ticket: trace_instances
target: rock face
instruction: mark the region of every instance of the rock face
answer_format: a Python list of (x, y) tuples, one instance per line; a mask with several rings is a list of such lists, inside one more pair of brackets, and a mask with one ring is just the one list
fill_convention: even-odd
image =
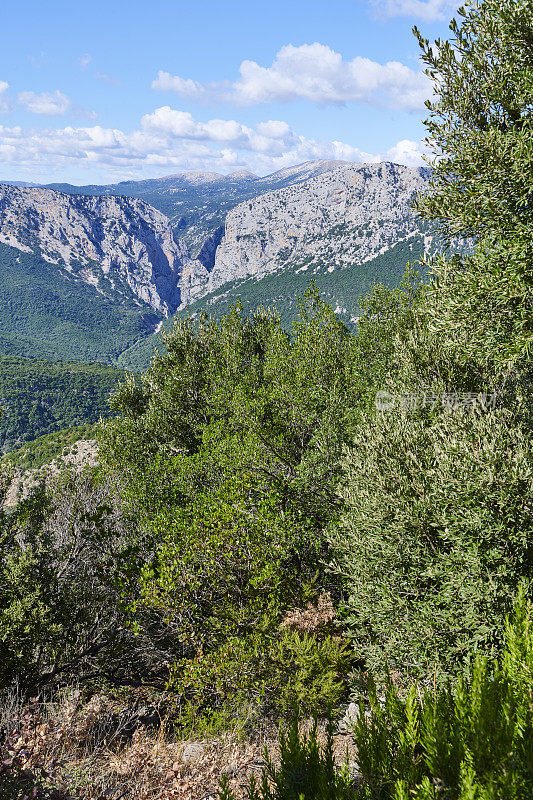
[[(409, 208), (414, 196), (428, 188), (429, 169), (413, 169), (389, 163), (370, 164), (318, 161), (286, 169), (265, 178), (239, 173), (225, 177), (202, 173), (126, 184), (127, 196), (118, 194), (120, 187), (88, 187), (88, 194), (0, 184), (0, 242), (40, 255), (46, 261), (68, 271), (105, 294), (119, 300), (134, 299), (140, 306), (147, 304), (165, 317), (216, 290), (229, 281), (240, 281), (252, 276), (259, 278), (281, 269), (328, 272), (364, 263), (384, 253), (397, 244), (426, 231)], [(179, 237), (180, 223), (131, 193), (138, 192), (171, 203), (162, 190), (174, 198), (166, 213), (173, 214), (191, 199), (191, 185), (212, 194), (195, 194), (197, 223), (191, 223), (188, 232), (197, 255), (192, 258), (185, 240)], [(242, 202), (238, 202), (244, 192), (253, 192)], [(216, 218), (224, 219), (226, 224), (214, 226)]]
[(265, 194), (237, 206), (227, 214), (224, 237), (216, 251), (215, 261), (209, 276), (208, 291), (213, 291), (228, 281), (240, 280), (252, 275), (260, 277), (281, 268), (300, 267), (303, 271), (318, 266), (328, 270), (365, 262), (383, 253), (395, 244), (422, 232), (424, 228), (410, 208), (414, 195), (427, 189), (430, 171), (424, 168), (413, 169), (393, 164), (383, 163), (369, 165), (345, 164), (298, 184)]
[(103, 293), (132, 298), (147, 304), (167, 317), (182, 303), (179, 285), (184, 263), (190, 261), (187, 249), (173, 231), (166, 216), (141, 200), (127, 197), (69, 195), (46, 189), (0, 185), (0, 241), (24, 251), (38, 253), (47, 261), (71, 272)]

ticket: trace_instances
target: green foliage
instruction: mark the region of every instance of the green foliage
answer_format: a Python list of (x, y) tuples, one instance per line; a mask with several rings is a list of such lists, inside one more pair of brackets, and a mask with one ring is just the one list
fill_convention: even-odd
[(381, 703), (375, 687), (371, 682), (369, 689), (370, 714), (366, 712), (364, 701), (360, 702), (360, 712), (353, 731), (358, 753), (358, 764), (365, 782), (360, 798), (400, 800), (411, 797), (421, 800), (428, 798), (521, 800), (530, 797), (533, 790), (533, 650), (532, 607), (522, 590), (518, 597), (512, 621), (506, 623), (505, 647), (501, 661), (489, 661), (485, 655), (476, 655), (455, 687), (418, 695), (415, 686), (403, 700), (391, 681), (387, 685), (384, 699)]
[(366, 399), (353, 367), (354, 340), (313, 290), (304, 302), (291, 339), (275, 315), (261, 311), (248, 320), (237, 307), (221, 320), (203, 319), (197, 327), (191, 320), (179, 321), (166, 341), (167, 353), (153, 362), (141, 389), (133, 384), (121, 386), (113, 402), (123, 416), (104, 425), (101, 454), (155, 554), (142, 571), (140, 593), (132, 612), (145, 608), (163, 614), (184, 654), (172, 673), (171, 684), (195, 713), (211, 710), (219, 715), (246, 694), (260, 708), (286, 709), (295, 697), (303, 700), (303, 685), (322, 708), (339, 697), (344, 689), (338, 673), (348, 656), (333, 639), (318, 645), (313, 639), (296, 639), (287, 633), (282, 637), (283, 659), (276, 642), (283, 613), (330, 586), (320, 564), (326, 555), (322, 533), (324, 522), (339, 515), (336, 495), (341, 450)]
[(438, 331), (444, 342), (458, 342), (462, 350), (489, 364), (505, 369), (521, 358), (530, 357), (533, 338), (531, 281), (533, 258), (533, 197), (531, 179), (533, 167), (533, 61), (531, 50), (533, 35), (533, 3), (529, 0), (482, 0), (468, 3), (459, 11), (460, 23), (453, 21), (450, 27), (453, 35), (450, 41), (437, 41), (434, 47), (417, 32), (428, 74), (434, 83), (435, 99), (427, 105), (431, 114), (426, 122), (429, 144), (435, 153), (433, 191), (418, 201), (418, 209), (427, 217), (439, 220), (447, 232), (474, 235), (478, 239), (477, 254), (463, 263), (442, 261), (436, 264), (436, 300), (431, 317), (433, 328)]
[(112, 413), (107, 400), (123, 376), (122, 372), (112, 367), (101, 364), (84, 364), (77, 362), (55, 362), (21, 358), (0, 356), (0, 401), (2, 413), (0, 420), (0, 450), (6, 452), (43, 435), (58, 432), (64, 428), (94, 423), (101, 417), (107, 417)]
[[(162, 682), (161, 673), (165, 671), (159, 655), (154, 660), (154, 643), (146, 633), (136, 638), (127, 626), (127, 616), (121, 604), (120, 589), (129, 578), (122, 565), (132, 561), (132, 552), (135, 547), (135, 529), (131, 521), (126, 526), (115, 506), (115, 501), (108, 487), (98, 486), (89, 475), (78, 476), (66, 470), (46, 492), (42, 487), (10, 512), (0, 511), (0, 689), (16, 684), (21, 691), (34, 691), (67, 683), (108, 680), (112, 683), (138, 683), (141, 679)], [(142, 617), (144, 626), (162, 647), (165, 633), (157, 619), (148, 620)], [(2, 473), (1, 500), (10, 477)], [(173, 652), (170, 645), (165, 656)]]
[(398, 410), (380, 413), (359, 428), (346, 463), (346, 482), (343, 494), (347, 509), (341, 526), (332, 530), (331, 537), (337, 571), (347, 576), (345, 613), (355, 643), (371, 668), (382, 670), (385, 666), (419, 676), (435, 669), (440, 673), (454, 673), (471, 650), (496, 647), (511, 600), (522, 576), (531, 582), (531, 534), (533, 526), (533, 455), (529, 441), (510, 414), (458, 410), (425, 419), (412, 412)]
[(25, 253), (0, 242), (0, 355), (21, 356), (43, 359), (73, 359), (114, 363), (122, 352), (153, 331), (159, 317), (147, 307), (143, 309), (133, 302), (104, 297), (93, 287), (49, 264), (34, 253)]
[(140, 596), (134, 608), (143, 606), (162, 611), (185, 655), (172, 666), (168, 685), (183, 699), (185, 720), (196, 721), (203, 713), (211, 728), (253, 712), (248, 708), (252, 695), (256, 709), (286, 712), (298, 701), (307, 706), (325, 708), (339, 700), (344, 688), (340, 675), (345, 674), (349, 657), (342, 646), (330, 637), (319, 643), (313, 638), (280, 628), (283, 609), (299, 604), (306, 592), (305, 582), (311, 583), (319, 565), (320, 545), (302, 515), (290, 511), (280, 514), (279, 499), (274, 493), (258, 493), (249, 477), (226, 484), (221, 488), (197, 496), (189, 507), (162, 511), (148, 528), (158, 546), (154, 561), (145, 567), (141, 575)]
[(217, 649), (192, 659), (183, 659), (175, 664), (172, 670), (170, 686), (179, 696), (182, 728), (212, 734), (222, 730), (245, 731), (258, 721), (258, 715), (287, 716), (298, 706), (304, 714), (325, 713), (346, 697), (346, 677), (352, 659), (347, 647), (337, 639), (328, 635), (323, 640), (291, 630), (275, 628), (270, 620), (258, 620), (255, 630), (244, 636), (227, 636)]
[[(258, 786), (254, 777), (250, 779), (246, 792), (247, 800), (318, 800), (356, 800), (357, 792), (351, 781), (347, 764), (341, 771), (336, 768), (333, 756), (333, 743), (332, 726), (328, 725), (324, 747), (320, 748), (316, 723), (310, 734), (300, 736), (296, 719), (287, 732), (282, 732), (280, 736), (280, 763), (277, 767), (266, 752), (267, 767), (263, 770), (262, 783)], [(223, 778), (220, 785), (219, 800), (234, 800), (234, 796), (229, 787), (227, 778)]]
[[(280, 763), (277, 768), (268, 757), (260, 787), (252, 776), (247, 788), (247, 797), (256, 800), (275, 800), (311, 798), (335, 800), (479, 800), (527, 800), (533, 791), (533, 607), (521, 589), (516, 600), (512, 617), (505, 625), (505, 645), (501, 660), (490, 661), (485, 655), (477, 654), (454, 685), (422, 692), (414, 683), (407, 694), (401, 695), (390, 678), (379, 695), (374, 681), (370, 678), (367, 687), (367, 701), (360, 699), (358, 717), (352, 725), (352, 733), (357, 752), (358, 782), (350, 780), (348, 764), (339, 770), (334, 763), (332, 728), (329, 724), (323, 750), (319, 748), (316, 725), (309, 736), (300, 737), (296, 720), (280, 738)], [(225, 777), (219, 791), (219, 800), (235, 800)]]
[[(360, 305), (361, 297), (369, 293), (375, 283), (392, 288), (400, 281), (407, 263), (423, 257), (424, 243), (422, 237), (414, 237), (411, 241), (398, 243), (385, 253), (363, 264), (348, 265), (328, 272), (328, 264), (309, 263), (307, 271), (297, 271), (303, 264), (275, 272), (260, 279), (252, 277), (240, 282), (229, 282), (214, 292), (188, 306), (186, 310), (177, 313), (176, 317), (186, 319), (189, 315), (198, 320), (204, 312), (219, 319), (228, 314), (232, 305), (238, 302), (246, 315), (252, 317), (260, 307), (274, 308), (279, 315), (282, 327), (290, 332), (299, 314), (299, 297), (303, 297), (312, 279), (320, 292), (321, 298), (333, 308), (339, 308), (338, 319), (352, 331), (357, 326), (353, 319), (362, 313)], [(155, 351), (164, 347), (164, 335), (157, 334), (141, 340), (120, 356), (119, 364), (125, 368), (135, 371), (146, 369)], [(172, 321), (164, 325), (167, 332), (171, 329)]]
[[(522, 578), (532, 591), (531, 553), (533, 478), (531, 439), (531, 361), (527, 356), (531, 329), (531, 245), (533, 228), (531, 206), (519, 184), (531, 183), (531, 108), (519, 86), (531, 85), (530, 50), (524, 44), (523, 33), (531, 28), (530, 2), (468, 2), (461, 25), (452, 22), (453, 42), (421, 43), (436, 90), (428, 126), (439, 157), (435, 165), (434, 191), (417, 206), (427, 217), (442, 221), (445, 233), (468, 233), (477, 236), (476, 250), (470, 257), (440, 257), (433, 262), (434, 280), (418, 297), (408, 327), (393, 336), (387, 372), (380, 387), (397, 403), (388, 411), (371, 410), (356, 430), (345, 461), (346, 472), (341, 493), (346, 505), (341, 526), (330, 526), (335, 574), (342, 578), (346, 592), (345, 615), (351, 635), (370, 666), (381, 672), (387, 666), (407, 675), (455, 675), (470, 650), (483, 649), (490, 653), (499, 646), (505, 613)], [(487, 411), (462, 407), (462, 393), (496, 395), (496, 409)], [(506, 159), (495, 145), (500, 136), (517, 142), (516, 160)], [(458, 396), (457, 408), (447, 409), (441, 398)]]
[(39, 437), (26, 446), (10, 452), (4, 458), (5, 463), (22, 470), (35, 469), (50, 463), (75, 449), (78, 441), (96, 438), (96, 424), (94, 425), (82, 425)]
[(435, 99), (427, 103), (430, 114), (426, 122), (429, 145), (438, 158), (433, 162), (435, 190), (419, 201), (418, 207), (426, 217), (445, 221), (448, 229), (454, 233), (480, 235), (497, 231), (500, 239), (518, 230), (527, 235), (533, 224), (533, 210), (531, 206), (531, 166), (533, 158), (532, 124), (533, 60), (531, 52), (533, 33), (533, 5), (531, 0), (470, 0), (458, 12), (459, 22), (453, 20), (450, 26), (453, 36), (449, 41), (437, 40), (433, 46), (416, 30), (428, 75), (434, 84)]
[(167, 353), (155, 359), (144, 379), (143, 389), (126, 385), (120, 389), (113, 403), (123, 418), (107, 425), (102, 450), (103, 458), (123, 471), (124, 488), (138, 512), (152, 514), (163, 503), (173, 506), (191, 502), (199, 491), (219, 485), (224, 476), (251, 474), (259, 489), (274, 489), (281, 495), (281, 503), (295, 505), (311, 520), (330, 515), (336, 507), (334, 491), (338, 476), (340, 453), (357, 410), (360, 387), (350, 368), (353, 339), (328, 307), (313, 292), (301, 309), (301, 318), (291, 340), (274, 314), (260, 310), (248, 320), (237, 307), (219, 322), (205, 317), (198, 326), (191, 320), (176, 321), (174, 330), (166, 339)]

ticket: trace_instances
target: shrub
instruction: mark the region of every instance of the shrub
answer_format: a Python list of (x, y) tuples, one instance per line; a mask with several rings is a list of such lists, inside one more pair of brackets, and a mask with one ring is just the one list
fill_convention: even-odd
[[(527, 800), (533, 793), (533, 605), (528, 601), (522, 588), (518, 594), (512, 617), (505, 625), (505, 646), (500, 660), (490, 661), (485, 655), (476, 654), (455, 687), (450, 685), (440, 690), (421, 691), (414, 684), (403, 698), (390, 678), (386, 685), (384, 696), (380, 697), (371, 678), (368, 684), (368, 706), (360, 699), (358, 716), (352, 727), (357, 752), (360, 788), (350, 779), (347, 764), (339, 771), (334, 764), (332, 730), (330, 724), (324, 750), (319, 749), (316, 727), (308, 737), (299, 738), (297, 722), (281, 738), (281, 755), (279, 768), (268, 759), (260, 787), (253, 778), (246, 789), (249, 800), (409, 800)], [(219, 794), (220, 800), (234, 800), (224, 779)]]
[(35, 691), (47, 686), (108, 680), (114, 683), (164, 680), (160, 672), (167, 672), (162, 663), (171, 655), (176, 656), (165, 627), (155, 615), (141, 615), (142, 631), (137, 638), (128, 627), (121, 592), (129, 583), (128, 571), (140, 556), (133, 523), (127, 524), (116, 508), (112, 491), (94, 481), (91, 476), (65, 471), (46, 489), (41, 487), (9, 513), (0, 514), (0, 688), (16, 683), (25, 691)]
[(364, 703), (360, 702), (360, 713), (353, 732), (358, 752), (359, 767), (364, 779), (363, 798), (401, 800), (412, 797), (421, 800), (428, 798), (515, 800), (529, 798), (533, 789), (533, 609), (522, 588), (519, 593), (511, 621), (506, 622), (505, 647), (500, 661), (492, 661), (478, 653), (454, 687), (449, 686), (440, 691), (418, 694), (416, 687), (412, 687), (406, 699), (401, 699), (393, 683), (388, 683), (383, 704), (379, 702), (375, 686), (370, 684), (370, 714), (365, 713)]
[[(288, 731), (280, 735), (280, 764), (276, 767), (266, 752), (267, 765), (263, 772), (261, 783), (259, 787), (253, 775), (248, 785), (246, 793), (248, 800), (307, 800), (356, 800), (357, 793), (351, 781), (347, 764), (343, 770), (336, 770), (333, 754), (332, 725), (328, 726), (325, 746), (321, 749), (319, 743), (316, 723), (310, 734), (300, 737), (297, 723), (295, 720)], [(227, 778), (222, 778), (218, 800), (236, 800), (230, 790)]]
[(160, 611), (180, 645), (184, 656), (172, 665), (168, 686), (179, 696), (186, 725), (203, 715), (212, 729), (259, 710), (286, 713), (295, 702), (325, 708), (338, 701), (344, 690), (342, 675), (346, 673), (349, 657), (343, 645), (329, 635), (319, 642), (316, 636), (281, 627), (284, 609), (293, 607), (316, 591), (313, 585), (322, 549), (320, 539), (302, 516), (283, 509), (276, 493), (260, 494), (249, 477), (228, 481), (218, 490), (201, 494), (191, 506), (162, 512), (151, 526), (153, 539), (160, 542), (154, 561), (142, 571), (139, 600), (133, 605), (133, 613), (145, 606)]
[(420, 677), (436, 669), (438, 677), (457, 673), (468, 653), (481, 648), (493, 654), (520, 580), (531, 581), (531, 535), (533, 524), (533, 456), (528, 436), (521, 431), (511, 413), (458, 410), (425, 418), (418, 412), (397, 410), (378, 413), (361, 426), (346, 459), (346, 477), (342, 494), (347, 507), (341, 526), (331, 529), (330, 540), (333, 550), (334, 572), (343, 578), (347, 594), (343, 615), (357, 651), (365, 658), (369, 667), (381, 673), (387, 668)]

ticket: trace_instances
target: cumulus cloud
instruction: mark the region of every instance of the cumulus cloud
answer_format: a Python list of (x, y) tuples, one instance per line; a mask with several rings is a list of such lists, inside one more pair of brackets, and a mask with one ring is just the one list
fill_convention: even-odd
[(187, 140), (194, 140), (228, 144), (241, 149), (259, 152), (280, 153), (295, 144), (295, 135), (285, 122), (273, 120), (260, 123), (253, 128), (241, 124), (234, 120), (213, 119), (206, 122), (197, 122), (191, 114), (165, 106), (157, 109), (152, 113), (144, 116), (141, 121), (142, 130), (161, 136)]
[(206, 92), (205, 87), (200, 83), (191, 79), (185, 79), (160, 70), (158, 73), (157, 78), (152, 81), (151, 88), (166, 91), (174, 91), (184, 97), (188, 98), (197, 99), (203, 96)]
[(55, 116), (62, 115), (71, 110), (72, 106), (70, 99), (64, 94), (58, 90), (54, 92), (45, 92), (38, 94), (32, 91), (25, 91), (18, 94), (18, 103), (31, 113), (44, 115)]
[(103, 172), (123, 178), (149, 173), (161, 174), (165, 171), (178, 171), (194, 169), (225, 172), (244, 167), (260, 174), (265, 174), (306, 161), (324, 159), (364, 162), (390, 160), (414, 166), (422, 163), (423, 149), (419, 143), (407, 140), (401, 141), (385, 153), (368, 153), (346, 142), (310, 139), (298, 134), (283, 120), (265, 120), (251, 128), (231, 119), (196, 120), (191, 114), (164, 106), (144, 116), (138, 129), (130, 133), (97, 125), (76, 127), (27, 129), (0, 126), (0, 157), (14, 168), (32, 170), (34, 174), (41, 169), (57, 172), (67, 165), (79, 167), (100, 167)]
[(419, 141), (405, 140), (401, 140), (393, 147), (380, 156), (380, 160), (384, 160), (402, 164), (413, 167), (422, 165), (424, 162), (424, 155), (428, 155), (428, 150), (424, 143)]
[(202, 83), (161, 71), (152, 83), (154, 89), (173, 91), (186, 99), (223, 101), (245, 106), (253, 106), (270, 102), (287, 102), (306, 99), (319, 105), (335, 104), (340, 105), (350, 102), (368, 103), (403, 109), (415, 109), (423, 107), (425, 101), (431, 94), (431, 83), (422, 71), (416, 71), (397, 61), (393, 61), (382, 64), (360, 56), (346, 62), (340, 54), (325, 45), (316, 42), (299, 46), (285, 45), (277, 54), (271, 66), (263, 67), (251, 60), (243, 61), (239, 69), (240, 77), (233, 82)]
[(451, 0), (371, 0), (372, 5), (378, 13), (388, 17), (405, 16), (418, 18), (426, 22), (431, 22), (448, 19), (458, 7), (458, 3)]

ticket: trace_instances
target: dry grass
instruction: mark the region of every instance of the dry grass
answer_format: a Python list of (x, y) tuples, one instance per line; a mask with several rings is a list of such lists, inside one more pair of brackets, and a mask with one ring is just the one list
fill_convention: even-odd
[[(217, 796), (220, 778), (225, 774), (237, 798), (243, 798), (251, 774), (261, 777), (265, 748), (276, 763), (278, 729), (267, 722), (245, 740), (230, 732), (209, 739), (195, 740), (175, 740), (164, 717), (152, 728), (140, 724), (143, 718), (135, 706), (124, 706), (104, 695), (94, 695), (87, 703), (81, 703), (77, 692), (72, 692), (53, 702), (34, 701), (24, 705), (15, 693), (4, 699), (0, 711), (0, 728), (2, 732), (2, 761), (16, 766), (24, 786), (22, 791), (13, 797), (54, 800), (160, 800), (172, 799), (201, 800)], [(336, 754), (340, 762), (345, 756), (347, 737), (336, 739)], [(0, 774), (0, 798), (3, 799)], [(39, 786), (38, 790), (31, 792), (32, 786)]]

